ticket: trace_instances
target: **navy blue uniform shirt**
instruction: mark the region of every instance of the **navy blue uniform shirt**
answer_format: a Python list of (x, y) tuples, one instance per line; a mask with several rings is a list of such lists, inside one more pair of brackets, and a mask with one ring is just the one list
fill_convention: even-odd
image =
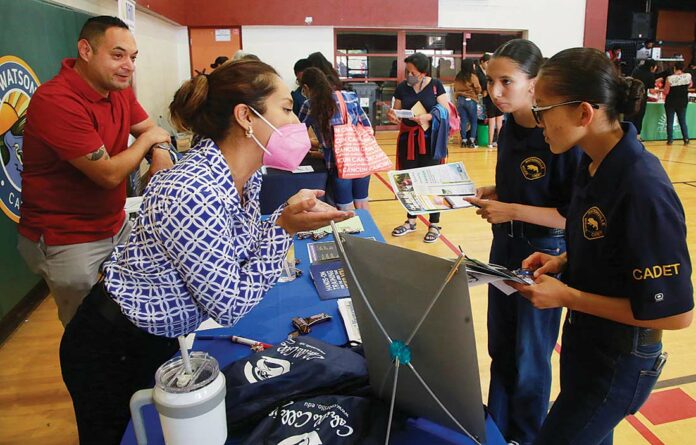
[(638, 141), (635, 127), (629, 123), (623, 123), (624, 136), (602, 161), (592, 178), (588, 170), (591, 160), (587, 155), (583, 156), (567, 218), (567, 244), (568, 262), (564, 280), (568, 285), (580, 290), (605, 296), (630, 298), (634, 319), (651, 320), (683, 313), (693, 308), (693, 289), (690, 276), (692, 268), (686, 241), (686, 227), (683, 207), (660, 161)]
[[(431, 78), (430, 82), (424, 86), (422, 90), (416, 93), (413, 87), (409, 86), (406, 81), (401, 82), (396, 88), (394, 93), (394, 97), (401, 101), (401, 109), (411, 109), (419, 100), (428, 113), (437, 105), (437, 97), (447, 92), (439, 79)], [(402, 122), (408, 126), (416, 126), (415, 122), (409, 119), (403, 119)]]
[(576, 147), (560, 155), (553, 154), (544, 139), (543, 130), (539, 128), (526, 128), (517, 124), (511, 114), (507, 114), (498, 139), (498, 147), (496, 171), (496, 191), (500, 202), (515, 203), (533, 206), (557, 208), (560, 214), (565, 216), (570, 201), (574, 181), (582, 152)]

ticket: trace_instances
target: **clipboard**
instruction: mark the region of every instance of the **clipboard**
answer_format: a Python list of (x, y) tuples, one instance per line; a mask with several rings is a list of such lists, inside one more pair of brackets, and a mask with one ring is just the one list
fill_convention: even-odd
[[(428, 112), (419, 100), (412, 108), (411, 106), (411, 112), (412, 110), (414, 116), (418, 116), (429, 113)], [(427, 122), (420, 124), (423, 130), (426, 131), (430, 126), (430, 122)]]

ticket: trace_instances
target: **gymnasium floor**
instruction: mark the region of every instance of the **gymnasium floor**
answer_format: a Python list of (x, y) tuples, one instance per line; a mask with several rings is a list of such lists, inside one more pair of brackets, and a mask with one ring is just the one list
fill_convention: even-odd
[[(24, 445), (77, 444), (71, 402), (61, 379), (58, 359), (58, 348), (62, 331), (52, 299), (48, 297), (0, 349), (0, 444)], [(616, 429), (614, 444), (621, 445), (665, 444), (672, 445), (696, 443), (696, 324), (686, 330), (665, 332), (664, 338), (665, 350), (669, 352), (669, 359), (654, 392), (639, 413), (626, 419)], [(468, 209), (443, 214), (441, 221), (444, 236), (433, 245), (421, 242), (427, 228), (421, 220), (417, 232), (395, 239), (389, 235), (393, 227), (403, 222), (405, 214), (391, 192), (384, 175), (375, 175), (371, 181), (370, 196), (371, 212), (387, 242), (442, 257), (454, 257), (460, 245), (467, 255), (484, 260), (488, 258), (491, 236), (489, 225)], [(685, 147), (678, 142), (670, 147), (663, 142), (646, 143), (648, 149), (661, 159), (686, 210), (689, 246), (693, 259), (696, 252), (696, 144)], [(450, 161), (464, 161), (470, 176), (477, 185), (493, 184), (496, 157), (495, 149), (463, 149), (450, 145)], [(483, 396), (486, 401), (489, 378), (489, 361), (486, 349), (486, 287), (475, 287), (471, 293)], [(394, 155), (396, 132), (378, 132), (378, 140), (388, 154)], [(553, 400), (558, 392), (558, 353), (553, 356), (554, 371)]]

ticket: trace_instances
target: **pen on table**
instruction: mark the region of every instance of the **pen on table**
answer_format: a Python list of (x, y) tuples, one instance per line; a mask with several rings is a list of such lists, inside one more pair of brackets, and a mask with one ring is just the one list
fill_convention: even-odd
[(196, 338), (202, 340), (228, 339), (233, 342), (236, 343), (252, 347), (252, 346), (259, 345), (263, 346), (264, 349), (268, 349), (273, 347), (273, 345), (259, 341), (246, 338), (245, 337), (235, 336), (219, 335), (221, 336), (209, 335), (198, 335), (197, 333)]

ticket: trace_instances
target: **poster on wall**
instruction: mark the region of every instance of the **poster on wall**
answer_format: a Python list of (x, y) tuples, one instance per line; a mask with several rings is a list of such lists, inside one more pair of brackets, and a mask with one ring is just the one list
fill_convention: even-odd
[(6, 216), (15, 222), (19, 222), (21, 197), (22, 150), (24, 129), (26, 121), (26, 112), (31, 98), (40, 84), (39, 79), (29, 64), (21, 58), (15, 55), (0, 56), (0, 157), (1, 161), (0, 176), (0, 208)]
[(136, 8), (134, 0), (118, 0), (118, 10), (119, 18), (125, 22), (129, 27), (130, 31), (135, 35), (135, 24)]

